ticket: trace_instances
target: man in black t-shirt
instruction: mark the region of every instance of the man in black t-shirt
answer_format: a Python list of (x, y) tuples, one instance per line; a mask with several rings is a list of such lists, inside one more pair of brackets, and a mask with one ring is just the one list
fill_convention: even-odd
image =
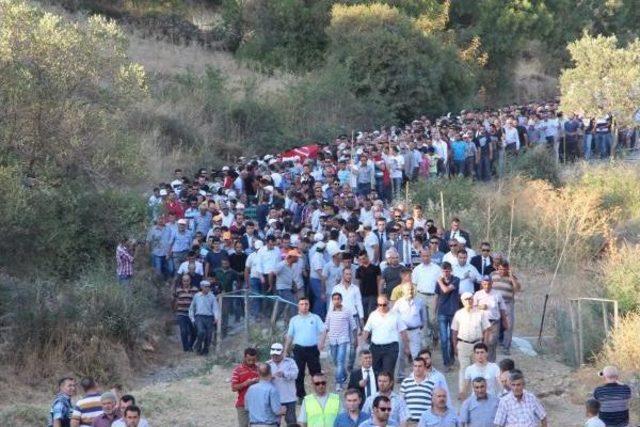
[(369, 314), (376, 309), (376, 300), (378, 295), (382, 293), (382, 284), (381, 271), (379, 267), (371, 263), (366, 251), (362, 251), (359, 256), (359, 266), (356, 270), (356, 278), (359, 282), (364, 312), (364, 323), (368, 318)]

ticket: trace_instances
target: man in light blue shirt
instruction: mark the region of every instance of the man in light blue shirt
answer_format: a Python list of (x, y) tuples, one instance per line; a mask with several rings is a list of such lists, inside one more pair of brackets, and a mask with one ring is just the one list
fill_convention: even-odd
[(417, 427), (457, 427), (461, 426), (453, 408), (447, 407), (447, 392), (442, 388), (437, 388), (433, 390), (432, 401), (432, 407), (424, 412), (423, 413), (418, 423)]
[(219, 315), (219, 311), (216, 297), (210, 291), (211, 285), (209, 281), (203, 280), (201, 283), (201, 291), (194, 295), (189, 310), (189, 317), (195, 325), (197, 333), (197, 338), (195, 342), (194, 347), (198, 354), (203, 355), (208, 354), (212, 338), (214, 324)]
[(472, 380), (473, 392), (463, 403), (460, 409), (460, 422), (469, 427), (493, 427), (499, 401), (498, 398), (487, 393), (487, 388), (486, 379), (482, 377), (478, 377)]
[(169, 252), (170, 256), (173, 256), (174, 263), (174, 267), (178, 268), (186, 260), (187, 254), (191, 249), (192, 246), (193, 236), (191, 232), (187, 227), (187, 219), (182, 218), (177, 221), (177, 230), (175, 233)]
[(311, 376), (321, 372), (321, 367), (319, 357), (320, 354), (318, 346), (321, 337), (325, 331), (325, 327), (323, 322), (319, 316), (310, 312), (309, 298), (301, 297), (298, 303), (299, 314), (290, 319), (285, 345), (285, 352), (286, 354), (293, 343), (293, 357), (299, 369), (298, 376), (296, 380), (296, 394), (299, 399), (303, 399), (306, 395), (304, 384), (305, 369), (307, 365)]
[(259, 362), (258, 366), (259, 382), (254, 384), (249, 387), (245, 396), (245, 407), (249, 413), (249, 421), (251, 425), (280, 425), (280, 418), (282, 414), (280, 398), (278, 391), (274, 384), (271, 382), (272, 378), (270, 365)]

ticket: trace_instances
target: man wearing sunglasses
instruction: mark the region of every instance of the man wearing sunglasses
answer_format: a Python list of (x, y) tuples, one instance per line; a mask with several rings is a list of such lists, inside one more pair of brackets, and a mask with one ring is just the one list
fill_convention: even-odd
[(298, 418), (298, 422), (304, 427), (322, 427), (333, 426), (336, 418), (342, 409), (341, 400), (338, 394), (332, 393), (327, 393), (327, 379), (324, 373), (317, 373), (312, 376), (312, 381), (314, 392), (304, 397)]
[(391, 400), (388, 397), (380, 395), (374, 399), (372, 409), (372, 417), (359, 425), (359, 427), (397, 427), (397, 425), (389, 421), (392, 408)]
[(407, 356), (410, 356), (410, 348), (406, 325), (399, 314), (390, 311), (389, 302), (388, 298), (384, 294), (377, 297), (377, 309), (369, 317), (362, 333), (361, 342), (366, 342), (367, 338), (371, 335), (371, 343), (370, 348), (373, 358), (373, 366), (374, 372), (379, 373), (383, 371), (394, 372), (399, 351), (399, 341), (401, 337), (404, 344), (404, 351)]

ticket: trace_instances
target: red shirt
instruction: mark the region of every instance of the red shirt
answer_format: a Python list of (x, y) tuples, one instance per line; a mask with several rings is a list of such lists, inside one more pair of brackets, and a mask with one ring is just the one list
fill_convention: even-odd
[(184, 212), (185, 212), (184, 208), (180, 202), (178, 201), (172, 201), (166, 204), (167, 212), (175, 215), (175, 217), (179, 219), (184, 217)]
[[(257, 366), (249, 367), (243, 363), (238, 365), (233, 369), (231, 379), (231, 385), (233, 386), (238, 385), (250, 379), (259, 378)], [(238, 391), (238, 395), (235, 403), (235, 407), (244, 407), (244, 400), (248, 387), (244, 387)]]

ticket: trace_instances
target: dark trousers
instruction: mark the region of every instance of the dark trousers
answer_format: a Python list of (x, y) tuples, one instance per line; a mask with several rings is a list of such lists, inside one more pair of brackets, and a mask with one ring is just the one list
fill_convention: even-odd
[(297, 365), (299, 372), (296, 381), (296, 394), (298, 398), (304, 398), (306, 395), (304, 384), (305, 372), (306, 367), (308, 367), (310, 375), (313, 375), (321, 372), (321, 368), (319, 356), (320, 354), (317, 346), (304, 346), (294, 345), (293, 350), (293, 358)]
[(370, 313), (377, 309), (377, 296), (363, 296), (362, 299), (364, 315), (363, 323), (367, 323), (366, 322)]
[(204, 354), (208, 354), (209, 348), (211, 343), (214, 325), (213, 321), (215, 317), (211, 316), (201, 315), (195, 315), (195, 325), (197, 333), (197, 338), (195, 342), (195, 350), (199, 353)]
[(392, 376), (396, 375), (394, 374), (396, 362), (398, 358), (399, 348), (398, 342), (381, 345), (371, 343), (370, 348), (373, 361), (372, 367), (377, 377), (380, 372), (389, 372)]
[(196, 331), (194, 326), (190, 319), (187, 315), (177, 315), (176, 318), (180, 331), (180, 334), (183, 351), (191, 351), (196, 337)]

